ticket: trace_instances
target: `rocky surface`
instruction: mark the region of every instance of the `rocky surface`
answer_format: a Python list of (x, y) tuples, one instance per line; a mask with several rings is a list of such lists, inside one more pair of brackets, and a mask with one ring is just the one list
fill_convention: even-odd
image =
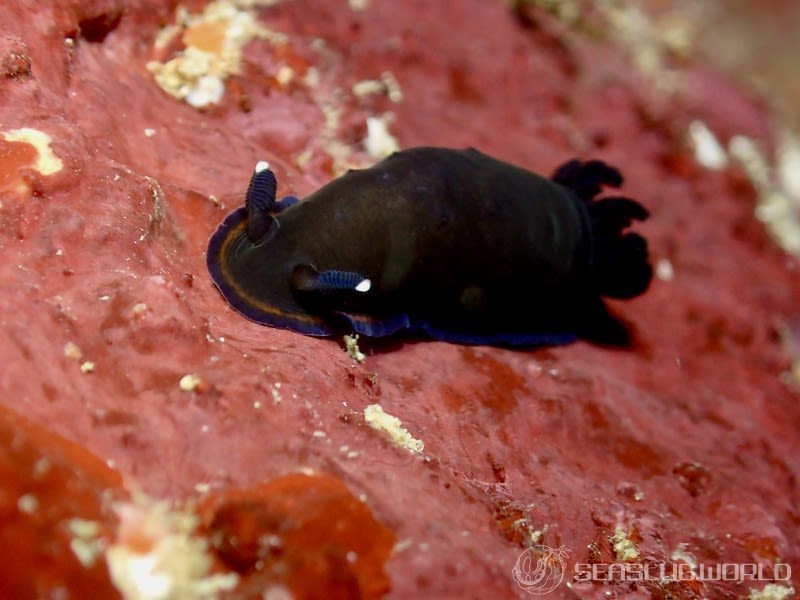
[[(219, 101), (199, 108), (159, 87), (153, 73), (199, 37), (221, 54), (219, 22), (170, 39), (163, 32), (169, 24), (200, 25), (175, 14), (176, 2), (59, 0), (48, 4), (6, 3), (0, 6), (0, 395), (0, 536), (14, 556), (1, 567), (3, 597), (150, 597), (259, 597), (264, 590), (304, 597), (531, 597), (511, 576), (519, 555), (534, 544), (566, 548), (565, 578), (552, 597), (737, 598), (759, 592), (785, 598), (797, 583), (772, 567), (781, 562), (800, 574), (799, 395), (785, 375), (793, 358), (782, 336), (800, 320), (798, 262), (776, 247), (753, 216), (756, 195), (743, 170), (733, 164), (715, 172), (699, 165), (687, 137), (690, 122), (700, 118), (724, 142), (737, 133), (772, 147), (767, 107), (709, 68), (683, 63), (678, 88), (665, 90), (658, 72), (644, 73), (591, 20), (572, 26), (529, 5), (514, 13), (505, 3), (467, 0), (457, 3), (288, 1), (257, 9), (258, 25), (234, 69), (219, 76), (225, 90)], [(362, 344), (363, 364), (346, 355), (340, 340), (314, 339), (249, 323), (227, 308), (204, 272), (205, 241), (228, 210), (239, 204), (255, 160), (267, 159), (279, 175), (279, 193), (306, 194), (349, 166), (370, 164), (365, 141), (369, 121), (387, 127), (402, 147), (426, 144), (475, 147), (545, 173), (572, 156), (600, 157), (624, 169), (627, 193), (649, 206), (653, 217), (643, 226), (661, 275), (642, 298), (613, 306), (635, 331), (634, 347), (624, 351), (581, 344), (523, 352), (408, 340)], [(674, 565), (758, 564), (772, 581), (573, 581), (574, 565), (617, 562)], [(364, 408), (377, 403), (425, 447), (419, 454), (394, 445), (387, 434), (364, 423)]]

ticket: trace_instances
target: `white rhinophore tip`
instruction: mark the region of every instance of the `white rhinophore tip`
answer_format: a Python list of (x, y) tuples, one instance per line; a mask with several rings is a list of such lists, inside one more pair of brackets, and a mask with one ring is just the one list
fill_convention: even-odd
[(371, 288), (371, 280), (365, 277), (360, 283), (356, 285), (354, 289), (359, 292), (363, 293), (368, 292)]
[(269, 163), (266, 161), (258, 161), (256, 164), (255, 169), (255, 173), (260, 173), (264, 171), (269, 169)]

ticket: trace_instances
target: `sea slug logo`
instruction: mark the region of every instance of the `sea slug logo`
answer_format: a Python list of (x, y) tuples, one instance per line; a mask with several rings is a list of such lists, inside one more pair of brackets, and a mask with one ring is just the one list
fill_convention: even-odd
[(563, 580), (568, 552), (567, 547), (552, 548), (541, 544), (527, 549), (520, 554), (512, 571), (513, 577), (517, 583), (525, 592), (535, 595), (542, 595), (553, 591)]

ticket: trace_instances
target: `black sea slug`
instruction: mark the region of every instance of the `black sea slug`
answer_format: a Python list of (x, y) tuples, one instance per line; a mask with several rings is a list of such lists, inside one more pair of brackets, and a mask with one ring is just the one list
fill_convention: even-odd
[(472, 150), (420, 147), (397, 152), (371, 168), (349, 171), (299, 202), (291, 196), (276, 202), (276, 178), (265, 162), (256, 167), (243, 206), (229, 215), (208, 241), (207, 264), (212, 279), (230, 305), (245, 317), (260, 323), (318, 336), (355, 332), (369, 336), (384, 336), (406, 329), (416, 334), (458, 343), (513, 345), (559, 344), (581, 337), (607, 343), (624, 343), (627, 330), (609, 314), (601, 297), (631, 298), (645, 292), (653, 275), (645, 238), (627, 229), (649, 214), (637, 201), (617, 196), (597, 198), (603, 185), (619, 187), (623, 180), (618, 170), (599, 161), (569, 161), (548, 178)]

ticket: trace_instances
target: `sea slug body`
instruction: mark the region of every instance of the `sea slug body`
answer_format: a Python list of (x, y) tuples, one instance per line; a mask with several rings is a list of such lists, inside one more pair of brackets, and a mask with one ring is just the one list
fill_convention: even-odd
[(627, 331), (608, 311), (601, 297), (631, 298), (645, 292), (653, 275), (645, 239), (627, 228), (649, 215), (637, 201), (618, 196), (597, 197), (603, 185), (619, 187), (623, 178), (617, 170), (599, 161), (568, 161), (547, 178), (471, 149), (457, 150), (421, 146), (395, 153), (371, 168), (350, 171), (300, 201), (290, 196), (276, 202), (276, 178), (266, 163), (259, 162), (247, 190), (245, 205), (229, 215), (208, 241), (207, 263), (211, 278), (229, 304), (243, 316), (263, 324), (317, 336), (351, 332), (378, 337), (404, 330), (441, 340), (471, 344), (524, 345), (560, 344), (580, 337), (607, 343), (625, 343)]

